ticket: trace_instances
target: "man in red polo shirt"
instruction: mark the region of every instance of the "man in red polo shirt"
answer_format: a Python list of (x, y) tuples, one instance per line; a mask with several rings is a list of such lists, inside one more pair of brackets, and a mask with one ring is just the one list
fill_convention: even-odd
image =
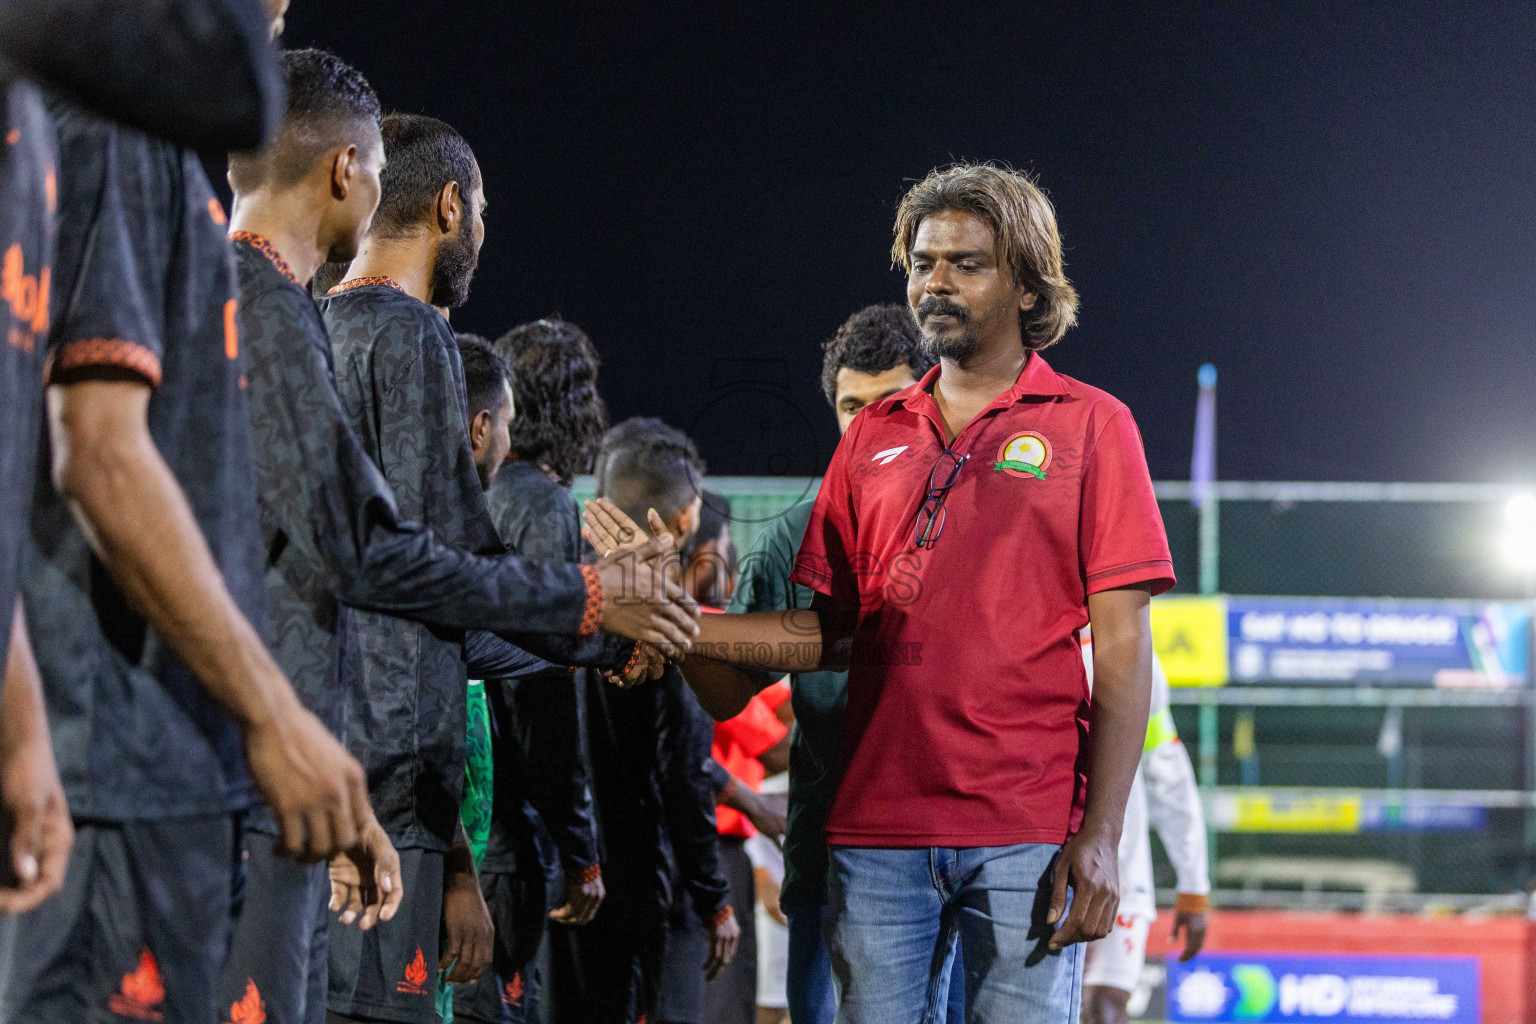
[[(812, 610), (707, 617), (683, 670), (707, 709), (729, 712), (740, 706), (741, 675), (718, 661), (795, 673), (850, 663), (841, 778), (826, 828), (831, 854), (827, 927), (841, 1022), (929, 1021), (942, 1004), (956, 941), (963, 943), (969, 1021), (1069, 1023), (1078, 1020), (1083, 942), (1109, 933), (1117, 902), (1117, 850), (1127, 798), (1145, 737), (1151, 680), (1150, 596), (1173, 585), (1173, 568), (1137, 430), (1127, 407), (1107, 394), (1053, 371), (1039, 354), (1075, 322), (1076, 294), (1064, 275), (1052, 205), (1025, 175), (992, 165), (961, 165), (931, 174), (908, 193), (898, 211), (894, 257), (909, 273), (908, 298), (927, 344), (942, 361), (918, 383), (866, 409), (848, 429), (827, 471), (792, 577), (822, 595)], [(1090, 699), (1076, 633), (1092, 621), (1096, 687)]]

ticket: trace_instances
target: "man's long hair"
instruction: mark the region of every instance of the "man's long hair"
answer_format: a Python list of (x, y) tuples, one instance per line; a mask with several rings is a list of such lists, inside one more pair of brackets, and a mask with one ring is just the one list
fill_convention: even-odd
[(511, 449), (519, 458), (545, 468), (568, 488), (576, 475), (588, 471), (608, 423), (606, 406), (596, 387), (600, 359), (588, 336), (576, 325), (553, 317), (516, 326), (496, 341), (496, 348), (512, 367), (516, 415), (511, 427)]
[(980, 217), (992, 227), (1001, 259), (1012, 272), (1018, 284), (1038, 296), (1034, 308), (1020, 313), (1020, 327), (1026, 349), (1039, 350), (1056, 343), (1076, 321), (1078, 295), (1064, 273), (1061, 241), (1053, 205), (1031, 177), (1000, 163), (960, 164), (934, 170), (905, 195), (897, 210), (892, 251), (893, 264), (910, 274), (912, 249), (920, 223), (928, 216), (947, 211), (960, 211)]

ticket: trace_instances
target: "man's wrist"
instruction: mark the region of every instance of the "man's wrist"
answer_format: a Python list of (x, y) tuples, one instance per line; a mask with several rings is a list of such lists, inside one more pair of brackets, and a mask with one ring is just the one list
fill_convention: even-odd
[(1205, 894), (1180, 892), (1176, 894), (1175, 913), (1202, 914), (1209, 912), (1209, 896)]
[(735, 808), (740, 804), (740, 792), (741, 788), (736, 778), (732, 775), (717, 795), (717, 804)]
[(252, 630), (246, 636), (237, 638), (228, 663), (220, 666), (221, 685), (215, 695), (225, 706), (243, 733), (247, 734), (285, 722), (302, 707), (285, 676)]
[(477, 879), (472, 850), (467, 843), (456, 843), (450, 848), (444, 860), (444, 870), (445, 884), (463, 884), (465, 879)]
[[(20, 751), (42, 744), (51, 759), (51, 744), (46, 716), (40, 701), (34, 699), (36, 694), (8, 695), (4, 705), (4, 713), (0, 715), (0, 757), (9, 757)], [(25, 687), (29, 685), (26, 679), (13, 678), (6, 683), (10, 686)]]
[(591, 883), (601, 878), (602, 873), (600, 864), (594, 863), (586, 866), (577, 865), (567, 868), (565, 873), (567, 885), (571, 887), (580, 887)]
[(1091, 816), (1086, 816), (1074, 838), (1081, 837), (1083, 841), (1102, 842), (1118, 847), (1122, 835), (1123, 822), (1104, 820)]

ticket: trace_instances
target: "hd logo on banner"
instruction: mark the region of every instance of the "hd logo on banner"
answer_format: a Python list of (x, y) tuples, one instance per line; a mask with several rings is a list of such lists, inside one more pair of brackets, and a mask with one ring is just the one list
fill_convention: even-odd
[(1326, 1021), (1338, 1024), (1420, 1024), (1430, 1021), (1457, 1024), (1477, 1024), (1481, 1019), (1477, 957), (1285, 955), (1257, 954), (1204, 954), (1189, 964), (1170, 963), (1167, 987), (1168, 1019), (1172, 1022), (1219, 1022), (1225, 1024), (1252, 1022)]

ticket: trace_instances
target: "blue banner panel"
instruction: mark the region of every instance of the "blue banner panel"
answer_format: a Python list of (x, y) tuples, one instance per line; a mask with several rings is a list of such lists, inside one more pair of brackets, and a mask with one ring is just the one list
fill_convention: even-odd
[(1479, 831), (1487, 826), (1486, 808), (1456, 805), (1390, 803), (1379, 799), (1367, 799), (1361, 802), (1360, 832), (1402, 831)]
[(1514, 602), (1431, 601), (1372, 599), (1229, 597), (1228, 628), (1232, 683), (1293, 683), (1498, 688), (1524, 686), (1529, 682), (1530, 605)]
[(1430, 1021), (1452, 1024), (1479, 1024), (1481, 1017), (1478, 958), (1472, 957), (1265, 954), (1203, 954), (1188, 964), (1168, 963), (1167, 1013), (1169, 1022), (1220, 1022), (1224, 1024), (1293, 1021), (1325, 1021), (1337, 1024), (1419, 1024)]

